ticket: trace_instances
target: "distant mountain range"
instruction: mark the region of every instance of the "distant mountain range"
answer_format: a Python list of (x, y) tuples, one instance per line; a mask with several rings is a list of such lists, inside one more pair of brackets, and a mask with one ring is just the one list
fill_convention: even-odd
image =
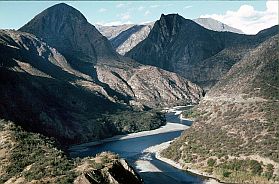
[(193, 21), (207, 29), (215, 31), (224, 32), (231, 32), (240, 34), (244, 34), (241, 30), (234, 28), (223, 23), (214, 19), (210, 18), (196, 18), (198, 19), (193, 19)]
[(260, 32), (256, 35), (247, 35), (228, 32), (219, 32), (206, 29), (193, 21), (184, 18), (177, 14), (171, 14), (167, 15), (162, 15), (160, 20), (156, 21), (147, 38), (141, 42), (128, 52), (125, 55), (143, 64), (156, 66), (168, 71), (174, 72), (205, 88), (209, 88), (215, 84), (226, 72), (248, 52), (249, 49), (255, 48), (258, 44), (272, 36), (278, 32), (278, 26), (275, 26), (264, 31)]
[[(108, 26), (96, 25), (96, 27), (100, 32), (101, 33), (109, 39), (112, 45), (116, 50), (119, 54), (124, 55), (134, 47), (140, 42), (144, 40), (148, 35), (152, 28), (154, 24), (154, 22), (152, 22), (148, 24), (139, 25), (133, 24), (129, 24), (113, 26)], [(244, 33), (242, 31), (235, 28), (229, 26), (216, 20), (209, 18), (196, 18), (198, 19), (193, 19), (193, 21), (206, 28), (211, 30), (223, 32), (227, 31), (228, 32), (232, 32), (242, 34)]]

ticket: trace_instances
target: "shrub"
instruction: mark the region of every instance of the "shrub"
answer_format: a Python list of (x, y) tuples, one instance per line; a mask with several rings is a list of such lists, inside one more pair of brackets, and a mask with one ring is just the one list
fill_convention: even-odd
[(252, 172), (252, 174), (259, 175), (261, 174), (263, 170), (261, 165), (258, 161), (254, 160), (251, 160), (249, 164), (250, 166), (250, 168)]
[(215, 159), (210, 158), (209, 160), (208, 158), (207, 164), (209, 167), (213, 167), (215, 165), (216, 161)]
[(229, 177), (231, 173), (232, 172), (227, 171), (223, 171), (223, 177)]

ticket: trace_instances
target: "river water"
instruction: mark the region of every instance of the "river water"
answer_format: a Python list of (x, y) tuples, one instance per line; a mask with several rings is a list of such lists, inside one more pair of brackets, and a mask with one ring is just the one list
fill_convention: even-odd
[(145, 151), (147, 148), (166, 142), (170, 141), (180, 136), (183, 131), (189, 127), (193, 122), (185, 120), (180, 120), (178, 112), (179, 109), (174, 109), (170, 112), (166, 113), (167, 124), (159, 129), (137, 133), (131, 134), (124, 136), (119, 140), (115, 140), (97, 145), (91, 146), (93, 145), (84, 146), (80, 147), (83, 149), (73, 149), (70, 154), (74, 157), (78, 157), (93, 156), (100, 152), (107, 151), (115, 152), (128, 161), (136, 170), (144, 181), (145, 184), (190, 184), (194, 183), (197, 184), (204, 183), (205, 179), (200, 176), (187, 172), (183, 171), (155, 158), (154, 153)]

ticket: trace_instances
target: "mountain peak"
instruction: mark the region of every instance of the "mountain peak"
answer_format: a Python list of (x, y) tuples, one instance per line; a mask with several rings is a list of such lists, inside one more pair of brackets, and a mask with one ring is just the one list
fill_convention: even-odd
[(79, 62), (96, 63), (99, 59), (104, 58), (109, 58), (113, 59), (117, 58), (117, 54), (115, 52), (112, 48), (108, 40), (102, 35), (101, 35), (95, 27), (89, 23), (87, 21), (83, 14), (76, 9), (64, 3), (60, 3), (48, 8), (36, 16), (29, 22), (20, 29), (20, 31), (31, 33), (41, 38), (51, 46), (56, 48), (61, 53), (74, 65), (79, 65)]
[(65, 20), (75, 21), (76, 20), (83, 21), (87, 21), (87, 20), (82, 13), (73, 7), (65, 3), (58, 3), (60, 4), (56, 4), (48, 8), (41, 13), (37, 15), (34, 19), (38, 19), (43, 18), (50, 16), (55, 18), (56, 22), (61, 21), (61, 22)]
[(185, 19), (185, 18), (178, 14), (168, 14), (166, 15), (162, 14), (159, 21), (158, 21), (161, 26), (165, 26), (169, 28), (173, 29), (173, 30), (178, 28), (181, 27), (182, 24), (189, 24), (188, 26), (192, 25), (193, 26), (198, 25), (195, 22), (189, 19)]
[(171, 26), (170, 23), (180, 23), (184, 18), (178, 14), (170, 14), (164, 15), (166, 14), (161, 14), (161, 16), (159, 20), (159, 22), (165, 22), (170, 26)]

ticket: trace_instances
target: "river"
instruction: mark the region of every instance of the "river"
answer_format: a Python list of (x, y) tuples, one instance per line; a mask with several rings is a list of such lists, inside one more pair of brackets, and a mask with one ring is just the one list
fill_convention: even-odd
[(180, 136), (183, 131), (189, 127), (193, 123), (191, 121), (183, 120), (179, 119), (179, 108), (175, 108), (170, 110), (166, 113), (166, 118), (167, 122), (166, 125), (154, 130), (135, 133), (124, 136), (117, 136), (113, 138), (108, 139), (101, 144), (95, 145), (85, 144), (81, 145), (71, 148), (71, 156), (76, 157), (94, 156), (98, 153), (105, 151), (109, 151), (114, 152), (118, 154), (122, 157), (126, 159), (136, 170), (144, 181), (145, 184), (189, 184), (193, 183), (198, 184), (203, 183), (207, 180), (202, 177), (176, 168), (156, 158), (154, 152), (149, 152), (147, 148), (166, 142), (170, 141)]

